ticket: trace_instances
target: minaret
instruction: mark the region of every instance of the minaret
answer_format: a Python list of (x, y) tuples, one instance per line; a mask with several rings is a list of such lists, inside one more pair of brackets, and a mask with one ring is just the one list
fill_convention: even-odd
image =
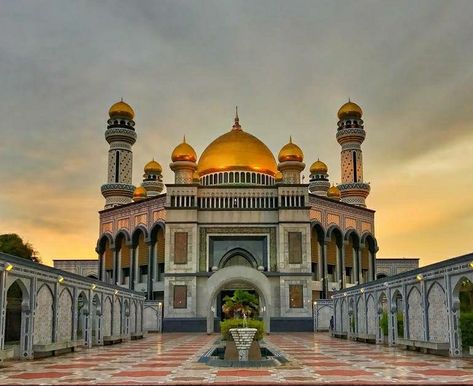
[(142, 186), (146, 189), (147, 197), (153, 197), (159, 195), (163, 189), (164, 185), (162, 181), (163, 181), (162, 172), (162, 168), (160, 164), (153, 159), (145, 165), (144, 169), (143, 180)]
[(361, 145), (365, 138), (365, 132), (363, 124), (361, 107), (349, 100), (338, 110), (338, 128), (336, 136), (337, 140), (342, 147), (341, 154), (341, 170), (342, 182), (338, 187), (341, 193), (341, 201), (347, 203), (363, 207), (366, 207), (365, 200), (370, 191), (370, 184), (363, 182), (363, 165)]
[(133, 160), (132, 147), (136, 140), (137, 136), (134, 128), (135, 124), (133, 120), (134, 116), (134, 111), (129, 105), (122, 100), (112, 105), (109, 111), (109, 119), (107, 122), (107, 128), (105, 132), (105, 137), (110, 146), (108, 160), (108, 174), (107, 183), (101, 186), (101, 191), (106, 200), (105, 205), (105, 209), (125, 204), (132, 202), (133, 193), (135, 188), (132, 184), (132, 164)]
[(310, 168), (309, 191), (314, 194), (321, 196), (327, 196), (327, 193), (330, 187), (330, 185), (327, 165), (323, 162), (318, 159), (318, 160), (313, 163)]
[(194, 173), (197, 168), (196, 160), (197, 162), (197, 156), (195, 150), (187, 143), (184, 135), (183, 142), (176, 147), (172, 153), (171, 158), (172, 162), (170, 165), (171, 170), (175, 173), (175, 184), (193, 184), (194, 180)]
[(278, 158), (279, 162), (278, 166), (278, 170), (282, 173), (282, 179), (281, 183), (286, 184), (301, 184), (301, 178), (300, 174), (305, 167), (303, 160), (304, 156), (302, 151), (297, 145), (292, 142), (292, 138), (290, 136), (289, 143), (283, 146), (279, 153)]

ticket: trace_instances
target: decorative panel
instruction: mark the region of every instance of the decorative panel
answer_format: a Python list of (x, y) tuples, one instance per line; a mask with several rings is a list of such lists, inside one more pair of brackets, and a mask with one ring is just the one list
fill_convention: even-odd
[(335, 214), (329, 213), (327, 216), (327, 223), (328, 225), (333, 224), (340, 225), (340, 216)]
[(107, 232), (112, 233), (113, 229), (113, 222), (111, 221), (102, 224), (102, 232), (100, 233), (105, 233)]
[(178, 308), (176, 309), (183, 308), (187, 308), (187, 286), (185, 285), (175, 285), (173, 288), (173, 308)]
[(348, 228), (356, 229), (356, 220), (351, 218), (346, 218), (345, 221), (345, 226), (346, 230)]
[(148, 214), (144, 213), (135, 216), (135, 226), (141, 224), (146, 226), (147, 224), (147, 215)]
[(129, 229), (129, 219), (127, 218), (122, 218), (124, 219), (120, 219), (117, 221), (117, 225), (118, 229)]
[(188, 232), (175, 232), (174, 237), (174, 264), (186, 264), (188, 256), (187, 257), (188, 251)]
[(292, 264), (301, 264), (302, 262), (302, 232), (288, 232), (288, 241), (289, 259), (289, 263)]
[(290, 308), (303, 308), (303, 285), (289, 285), (289, 300)]

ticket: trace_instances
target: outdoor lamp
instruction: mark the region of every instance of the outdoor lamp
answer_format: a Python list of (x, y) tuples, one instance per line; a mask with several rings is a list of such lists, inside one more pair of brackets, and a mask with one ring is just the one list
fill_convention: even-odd
[(418, 281), (422, 281), (424, 278), (422, 274), (418, 274), (416, 277), (416, 278)]
[(114, 291), (115, 296), (118, 295), (119, 291), (117, 290)]
[(366, 292), (365, 291), (365, 288), (361, 288), (360, 291), (362, 293)]
[(13, 265), (12, 264), (7, 262), (4, 267), (5, 271), (9, 272), (10, 271), (13, 269)]
[(96, 286), (96, 284), (92, 284), (90, 288), (92, 289), (90, 290), (95, 290)]
[(63, 284), (64, 280), (65, 280), (63, 276), (59, 275), (57, 278), (57, 280), (59, 284)]
[(473, 261), (469, 263), (469, 267), (473, 269)]

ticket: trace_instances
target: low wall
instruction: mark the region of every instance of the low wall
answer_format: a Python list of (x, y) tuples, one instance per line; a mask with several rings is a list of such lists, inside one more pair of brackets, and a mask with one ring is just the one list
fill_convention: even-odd
[(143, 334), (143, 314), (144, 296), (130, 290), (33, 262), (22, 258), (0, 253), (0, 354), (13, 347), (19, 358), (32, 359), (36, 353), (50, 351), (57, 347), (67, 347), (101, 345), (107, 337), (115, 336), (126, 339)]

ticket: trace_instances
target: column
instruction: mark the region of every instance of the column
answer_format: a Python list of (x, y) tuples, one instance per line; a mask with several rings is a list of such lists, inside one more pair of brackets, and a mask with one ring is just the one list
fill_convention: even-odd
[(337, 242), (337, 246), (339, 262), (339, 273), (340, 277), (338, 278), (340, 286), (340, 289), (345, 288), (346, 284), (345, 277), (345, 253), (343, 245), (343, 240), (340, 248)]
[(103, 270), (104, 264), (105, 266), (103, 259), (104, 261), (104, 253), (98, 253), (98, 263), (99, 261), (98, 276), (99, 280), (103, 281), (104, 279)]
[(7, 272), (3, 270), (0, 273), (0, 350), (4, 349), (5, 326), (6, 308), (6, 297), (7, 293), (6, 288), (6, 282)]
[(78, 298), (77, 289), (78, 288), (74, 287), (72, 293), (72, 303), (73, 301), (72, 310), (72, 339), (73, 341), (77, 340), (78, 317)]
[(327, 261), (327, 257), (326, 259), (327, 253), (327, 243), (324, 239), (321, 244), (322, 248), (323, 272), (323, 277), (322, 275), (323, 281), (322, 285), (323, 293), (323, 298), (326, 299), (328, 298), (328, 278), (327, 271), (328, 273)]
[(59, 287), (59, 283), (56, 282), (54, 285), (53, 309), (53, 325), (52, 342), (57, 342), (58, 336), (58, 309)]
[(422, 304), (423, 318), (423, 340), (428, 341), (429, 334), (428, 323), (428, 309), (427, 311), (428, 306), (427, 295), (425, 279), (420, 282)]
[(147, 299), (149, 300), (153, 300), (153, 292), (154, 274), (153, 259), (154, 261), (153, 253), (154, 247), (153, 249), (153, 244), (151, 241), (147, 243), (148, 253), (148, 267), (147, 288)]
[(30, 309), (25, 310), (22, 309), (22, 319), (24, 319), (21, 338), (20, 349), (21, 349), (24, 343), (23, 352), (24, 353), (20, 353), (21, 357), (28, 359), (33, 359), (34, 355), (33, 348), (34, 324), (34, 319), (36, 304), (36, 295), (37, 281), (36, 277), (31, 278), (29, 292), (30, 292), (28, 308)]

